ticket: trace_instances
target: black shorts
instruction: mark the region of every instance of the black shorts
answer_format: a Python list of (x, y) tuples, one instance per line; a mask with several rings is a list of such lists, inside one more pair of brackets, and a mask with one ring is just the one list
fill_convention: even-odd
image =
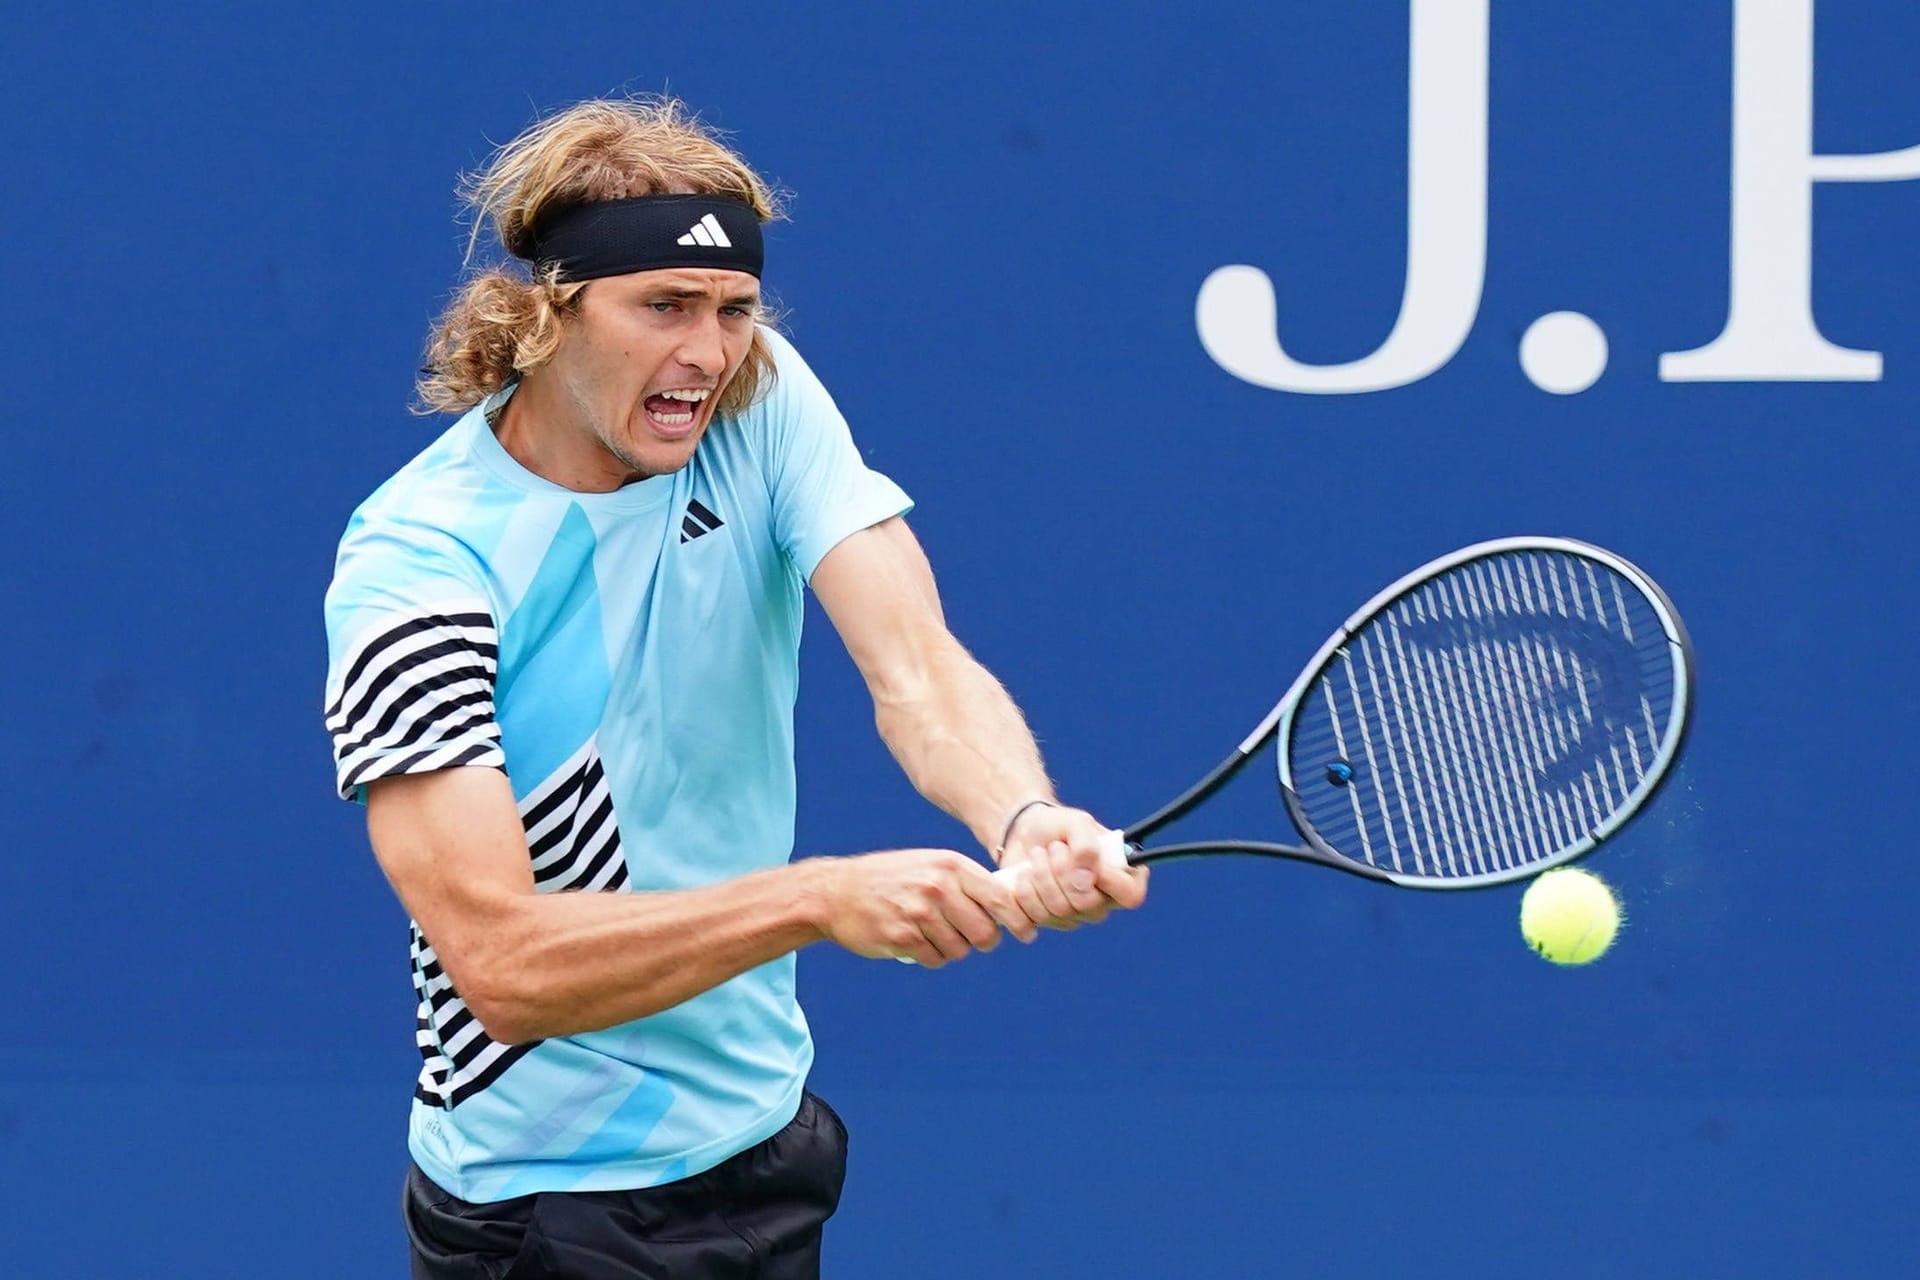
[(847, 1134), (833, 1109), (809, 1092), (791, 1123), (771, 1138), (700, 1174), (673, 1183), (632, 1191), (543, 1193), (477, 1205), (448, 1195), (415, 1166), (407, 1178), (404, 1206), (415, 1280), (688, 1280), (818, 1280), (822, 1227), (837, 1206), (844, 1181)]

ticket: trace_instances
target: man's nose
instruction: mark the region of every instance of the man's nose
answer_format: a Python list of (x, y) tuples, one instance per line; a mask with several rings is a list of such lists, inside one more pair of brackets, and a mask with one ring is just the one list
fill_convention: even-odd
[(717, 377), (726, 364), (724, 334), (719, 316), (714, 313), (702, 317), (687, 333), (678, 354), (680, 361), (708, 378)]

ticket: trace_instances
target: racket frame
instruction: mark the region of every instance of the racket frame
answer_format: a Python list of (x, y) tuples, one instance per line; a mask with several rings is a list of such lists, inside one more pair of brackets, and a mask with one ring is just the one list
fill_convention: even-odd
[[(1475, 543), (1430, 562), (1401, 577), (1358, 608), (1318, 650), (1280, 700), (1227, 758), (1177, 798), (1121, 831), (1106, 855), (1136, 865), (1214, 854), (1233, 853), (1309, 862), (1403, 887), (1427, 889), (1469, 889), (1493, 886), (1532, 876), (1585, 855), (1619, 829), (1649, 801), (1669, 775), (1685, 741), (1691, 718), (1693, 682), (1693, 645), (1670, 598), (1646, 573), (1617, 554), (1579, 540), (1553, 536), (1514, 536)], [(1449, 878), (1394, 872), (1342, 854), (1327, 844), (1308, 822), (1292, 774), (1288, 750), (1276, 750), (1278, 780), (1283, 802), (1306, 846), (1247, 841), (1210, 841), (1143, 847), (1140, 842), (1220, 789), (1269, 741), (1290, 742), (1296, 711), (1327, 664), (1355, 633), (1412, 590), (1461, 564), (1487, 556), (1518, 551), (1541, 551), (1577, 555), (1607, 566), (1637, 586), (1652, 605), (1674, 654), (1674, 708), (1653, 762), (1634, 792), (1590, 835), (1544, 859), (1513, 868)]]

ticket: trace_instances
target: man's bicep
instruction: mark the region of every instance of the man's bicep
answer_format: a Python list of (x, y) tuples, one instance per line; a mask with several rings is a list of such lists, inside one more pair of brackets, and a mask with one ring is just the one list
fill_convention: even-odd
[(482, 947), (517, 901), (535, 890), (525, 833), (506, 775), (493, 768), (462, 767), (377, 780), (367, 786), (368, 828), (377, 859), (404, 906), (459, 982), (461, 964)]
[(928, 660), (938, 648), (951, 644), (930, 564), (904, 519), (895, 516), (843, 539), (820, 561), (810, 583), (876, 697), (886, 689), (924, 677)]

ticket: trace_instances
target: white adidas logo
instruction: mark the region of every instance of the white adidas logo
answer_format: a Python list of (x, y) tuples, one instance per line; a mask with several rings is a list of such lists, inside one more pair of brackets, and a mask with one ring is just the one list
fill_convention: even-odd
[(676, 243), (680, 245), (700, 245), (722, 247), (732, 247), (732, 243), (721, 226), (712, 214), (706, 214), (684, 235), (678, 238)]

